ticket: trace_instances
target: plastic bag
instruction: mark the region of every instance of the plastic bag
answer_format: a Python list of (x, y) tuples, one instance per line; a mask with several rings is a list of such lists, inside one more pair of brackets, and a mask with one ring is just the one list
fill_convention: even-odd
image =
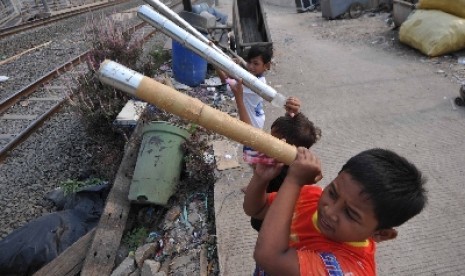
[(465, 19), (440, 11), (432, 10), (418, 10), (409, 16), (409, 18), (400, 26), (399, 37), (400, 41), (410, 46), (419, 50), (426, 55), (434, 57), (459, 50), (465, 48)]
[(429, 9), (438, 10), (451, 14), (455, 15), (462, 18), (465, 18), (465, 0), (420, 0), (417, 7), (420, 9)]
[(9, 235), (0, 241), (0, 275), (31, 275), (43, 266), (55, 258), (62, 252), (90, 230), (97, 225), (101, 214), (105, 205), (105, 200), (108, 193), (108, 185), (99, 185), (97, 186), (87, 187), (72, 195), (63, 198), (62, 192), (54, 192), (49, 195), (49, 199), (54, 201), (59, 209), (63, 208), (63, 211), (56, 212), (45, 215), (34, 220), (14, 231)]

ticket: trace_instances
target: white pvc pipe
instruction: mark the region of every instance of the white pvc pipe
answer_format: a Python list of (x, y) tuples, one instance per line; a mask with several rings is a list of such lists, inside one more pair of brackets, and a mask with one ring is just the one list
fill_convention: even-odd
[(286, 99), (282, 94), (278, 93), (275, 89), (260, 81), (259, 79), (237, 64), (228, 57), (218, 52), (208, 45), (178, 26), (176, 24), (146, 5), (140, 6), (137, 13), (140, 18), (180, 43), (219, 68), (235, 79), (242, 79), (245, 86), (246, 86), (266, 100), (278, 107), (284, 107)]
[[(179, 26), (185, 28), (188, 32), (192, 34), (196, 37), (203, 42), (208, 44), (209, 40), (196, 29), (189, 23), (168, 7), (158, 0), (144, 0), (145, 2), (154, 8), (160, 13), (166, 17), (171, 20)], [(215, 45), (211, 46), (220, 53), (226, 56), (227, 56), (224, 52)]]

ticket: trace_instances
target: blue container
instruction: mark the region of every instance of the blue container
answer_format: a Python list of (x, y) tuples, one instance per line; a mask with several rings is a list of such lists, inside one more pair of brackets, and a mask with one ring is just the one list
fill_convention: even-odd
[(172, 67), (174, 78), (179, 82), (189, 86), (197, 86), (201, 84), (204, 80), (206, 76), (207, 68), (207, 61), (201, 57), (179, 43), (173, 39), (172, 44)]

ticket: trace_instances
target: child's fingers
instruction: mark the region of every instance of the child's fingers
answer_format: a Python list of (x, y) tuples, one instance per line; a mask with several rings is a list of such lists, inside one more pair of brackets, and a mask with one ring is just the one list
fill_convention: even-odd
[(295, 173), (302, 179), (304, 183), (307, 183), (306, 180), (310, 181), (314, 183), (322, 179), (321, 167), (321, 163), (318, 157), (306, 148), (302, 147), (297, 147), (297, 154), (294, 166), (296, 171)]
[(296, 116), (294, 115), (298, 113), (299, 113), (300, 105), (300, 100), (297, 98), (293, 97), (289, 97), (286, 101), (285, 106), (286, 113), (292, 117)]

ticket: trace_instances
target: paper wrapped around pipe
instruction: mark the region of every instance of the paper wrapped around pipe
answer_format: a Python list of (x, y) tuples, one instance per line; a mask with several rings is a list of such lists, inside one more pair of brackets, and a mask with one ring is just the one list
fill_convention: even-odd
[(259, 129), (254, 127), (228, 115), (228, 114), (211, 107), (195, 98), (191, 97), (128, 68), (111, 60), (106, 60), (100, 66), (98, 74), (100, 80), (104, 83), (114, 87), (148, 102), (159, 108), (202, 126), (209, 130), (225, 136), (235, 141), (250, 147), (288, 165), (294, 161), (297, 153), (296, 147), (288, 144)]
[(244, 84), (254, 92), (277, 107), (284, 107), (286, 98), (271, 87), (261, 81), (255, 76), (237, 64), (228, 57), (219, 53), (211, 47), (183, 29), (176, 25), (176, 24), (146, 5), (142, 5), (138, 10), (137, 14), (140, 18), (191, 50), (225, 72), (230, 76), (236, 79), (242, 79)]

